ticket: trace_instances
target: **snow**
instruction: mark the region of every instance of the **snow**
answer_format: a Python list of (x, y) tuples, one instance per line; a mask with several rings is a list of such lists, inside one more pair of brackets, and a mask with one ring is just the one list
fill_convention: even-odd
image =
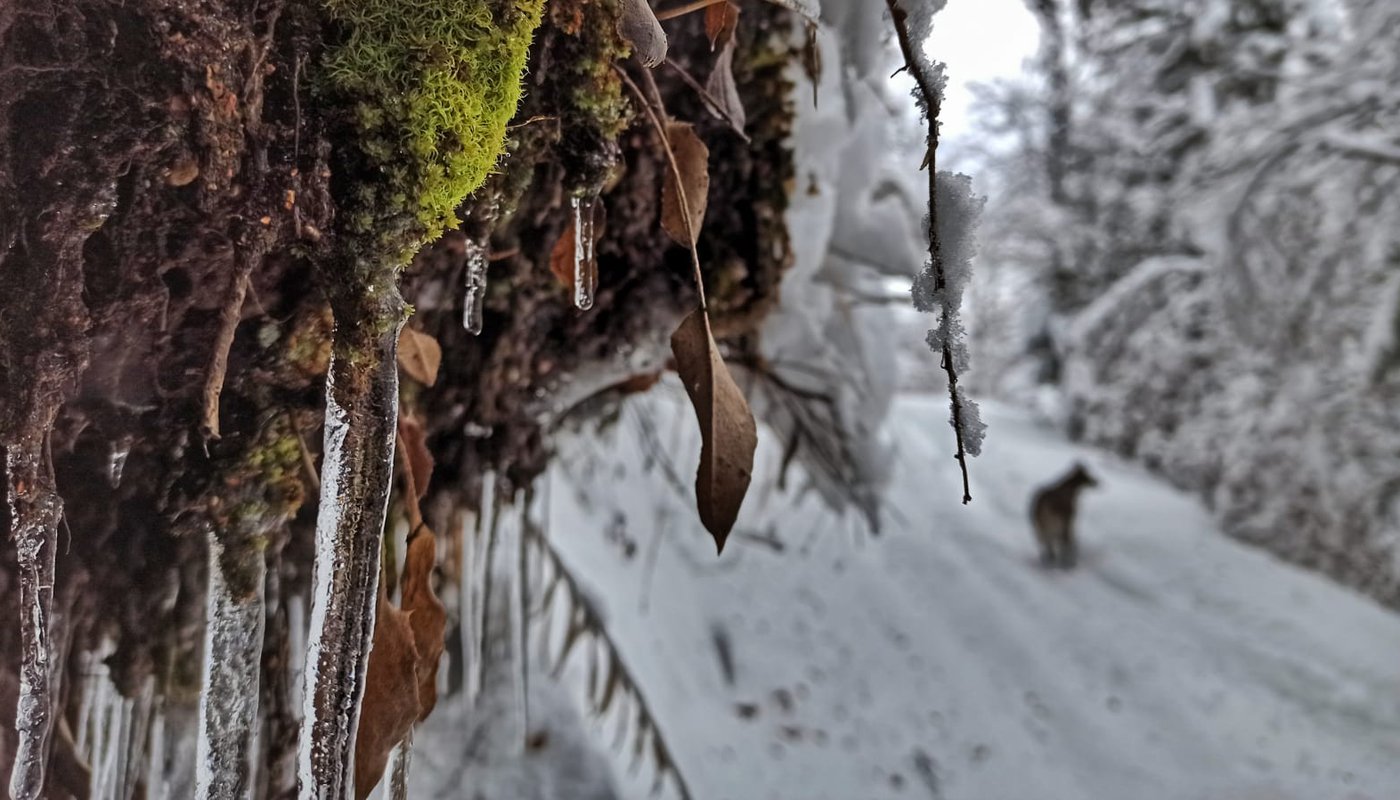
[[(896, 441), (880, 537), (872, 538), (854, 516), (834, 516), (815, 495), (775, 488), (782, 447), (762, 435), (751, 497), (724, 558), (715, 559), (682, 487), (668, 489), (658, 457), (685, 464), (696, 447), (680, 388), (669, 382), (628, 406), (614, 429), (565, 441), (549, 489), (551, 541), (606, 612), (610, 634), (635, 674), (694, 797), (716, 800), (903, 798), (1286, 800), (1394, 798), (1400, 776), (1400, 620), (1360, 596), (1225, 538), (1198, 503), (1112, 456), (1072, 445), (1012, 408), (986, 402), (983, 412), (994, 432), (972, 476), (975, 503), (961, 507), (957, 469), (941, 426), (947, 402), (934, 394), (898, 397), (887, 427)], [(646, 797), (652, 775), (623, 769), (631, 753), (612, 754), (613, 776), (596, 772), (614, 728), (594, 722), (590, 751), (549, 680), (531, 685), (541, 724), (563, 740), (559, 751), (463, 768), (460, 731), (414, 756), (422, 797), (474, 797), (460, 787), (501, 785), (487, 775), (513, 770), (522, 788), (510, 797)], [(1082, 562), (1070, 573), (1039, 569), (1025, 511), (1031, 492), (1077, 460), (1083, 460), (1103, 484), (1081, 499)], [(485, 693), (486, 717), (509, 714), (509, 692)], [(590, 776), (557, 796), (529, 786), (559, 786), (564, 773)], [(643, 416), (664, 442), (661, 453), (644, 448)], [(478, 716), (468, 740), (491, 728)], [(428, 726), (454, 724), (449, 711)], [(717, 640), (733, 673), (728, 682)]]

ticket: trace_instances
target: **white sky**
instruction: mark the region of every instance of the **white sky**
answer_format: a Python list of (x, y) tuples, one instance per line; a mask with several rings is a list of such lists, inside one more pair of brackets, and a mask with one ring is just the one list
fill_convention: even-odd
[(947, 6), (934, 19), (934, 28), (929, 44), (931, 56), (947, 64), (949, 82), (940, 114), (944, 136), (955, 139), (970, 129), (969, 106), (972, 96), (967, 84), (1018, 75), (1024, 60), (1034, 55), (1038, 44), (1038, 26), (1022, 0), (948, 0)]

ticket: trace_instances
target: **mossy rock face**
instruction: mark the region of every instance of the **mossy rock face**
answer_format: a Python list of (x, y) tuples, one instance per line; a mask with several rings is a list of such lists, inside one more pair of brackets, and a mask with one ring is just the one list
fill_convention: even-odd
[(457, 223), (455, 208), (490, 174), (501, 152), (507, 126), (520, 100), (521, 80), (534, 31), (539, 23), (544, 0), (325, 0), (329, 18), (343, 27), (345, 39), (327, 54), (324, 80), (331, 93), (352, 105), (360, 159), (350, 184), (343, 187), (341, 234), (347, 238), (344, 246), (355, 271), (406, 264), (418, 247)]

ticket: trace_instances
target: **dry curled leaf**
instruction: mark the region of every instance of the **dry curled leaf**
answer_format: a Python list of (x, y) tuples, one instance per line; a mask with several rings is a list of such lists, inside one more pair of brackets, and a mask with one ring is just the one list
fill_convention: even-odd
[[(665, 177), (662, 199), (662, 224), (665, 231), (680, 245), (693, 245), (697, 241), (705, 214), (709, 190), (708, 149), (689, 123), (671, 121), (666, 124), (666, 136), (679, 172), (668, 170)], [(689, 212), (689, 226), (682, 210), (681, 197), (683, 193)]]
[(434, 460), (426, 443), (426, 433), (420, 422), (410, 414), (401, 413), (398, 426), (400, 440), (411, 472), (412, 484), (416, 498), (422, 498), (427, 492), (434, 465)]
[(696, 484), (697, 503), (702, 522), (716, 540), (717, 549), (722, 552), (725, 541), (734, 524), (750, 483), (757, 441), (756, 426), (751, 410), (719, 353), (705, 311), (701, 309), (689, 315), (672, 335), (671, 344), (678, 371), (696, 413), (702, 438), (702, 449)]
[(644, 66), (652, 68), (662, 63), (666, 57), (668, 46), (667, 36), (656, 17), (647, 0), (623, 0), (618, 25), (618, 34), (631, 44), (634, 51)]
[(710, 74), (705, 88), (717, 107), (710, 108), (713, 114), (726, 122), (742, 137), (746, 123), (746, 113), (733, 74), (733, 59), (736, 43), (731, 39), (722, 49)]
[(409, 616), (416, 656), (417, 694), (419, 710), (417, 720), (422, 721), (432, 712), (437, 700), (437, 674), (439, 663), (445, 644), (446, 618), (445, 607), (433, 590), (431, 584), (432, 571), (436, 560), (436, 541), (431, 531), (423, 527), (409, 539), (404, 565), (402, 583), (402, 608)]
[(727, 0), (706, 7), (704, 20), (706, 33), (710, 41), (712, 51), (722, 46), (727, 46), (732, 40), (738, 23), (740, 8), (732, 2)]
[(381, 780), (391, 751), (409, 732), (419, 717), (417, 657), (410, 615), (394, 607), (381, 588), (375, 623), (374, 634), (365, 681), (365, 690), (356, 740), (355, 763), (355, 793), (358, 800), (364, 800)]
[(433, 385), (436, 381), (442, 358), (441, 347), (433, 337), (406, 325), (402, 328), (398, 348), (398, 363), (402, 371), (420, 383), (429, 386)]

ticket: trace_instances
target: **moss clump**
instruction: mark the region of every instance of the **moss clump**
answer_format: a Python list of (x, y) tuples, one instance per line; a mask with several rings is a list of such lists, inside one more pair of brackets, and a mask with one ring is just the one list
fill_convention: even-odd
[(518, 105), (521, 77), (544, 0), (324, 0), (329, 17), (344, 27), (344, 40), (329, 51), (325, 68), (328, 89), (351, 104), (360, 160), (342, 197), (342, 234), (351, 238), (344, 245), (357, 269), (404, 265), (418, 247), (456, 223), (455, 208), (484, 181), (498, 158), (508, 123)]

